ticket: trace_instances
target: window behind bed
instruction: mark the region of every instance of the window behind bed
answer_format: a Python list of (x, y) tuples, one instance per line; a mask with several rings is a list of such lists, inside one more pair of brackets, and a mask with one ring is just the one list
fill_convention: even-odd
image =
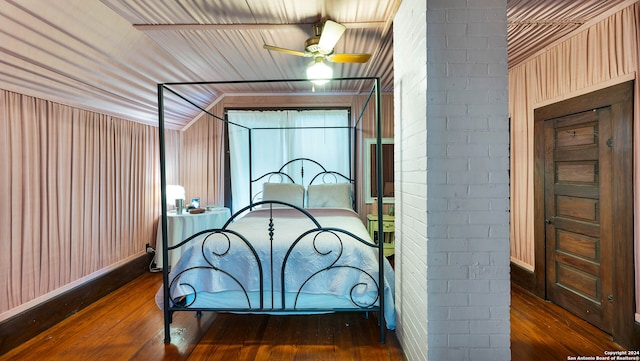
[[(277, 170), (289, 160), (297, 158), (310, 158), (322, 164), (328, 170), (336, 171), (346, 175), (350, 174), (350, 117), (348, 109), (332, 109), (330, 110), (229, 110), (227, 114), (229, 123), (229, 140), (232, 196), (232, 210), (236, 211), (249, 204), (251, 199), (249, 192), (249, 164), (254, 179), (263, 174)], [(297, 184), (302, 182), (299, 169), (284, 169)], [(254, 195), (263, 189), (261, 183), (254, 183), (252, 191)], [(305, 174), (305, 185), (309, 182), (312, 174)], [(271, 182), (287, 181), (272, 176)]]

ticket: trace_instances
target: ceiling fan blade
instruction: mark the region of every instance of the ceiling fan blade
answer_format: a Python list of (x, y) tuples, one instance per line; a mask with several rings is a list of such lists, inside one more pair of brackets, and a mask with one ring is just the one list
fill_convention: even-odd
[(343, 25), (330, 20), (327, 20), (325, 23), (318, 43), (318, 47), (321, 53), (327, 54), (332, 52), (334, 47), (341, 37), (346, 29), (347, 28)]
[(307, 53), (300, 51), (285, 48), (277, 47), (269, 45), (264, 44), (262, 48), (272, 51), (276, 51), (292, 55), (304, 57), (308, 57), (309, 56)]
[(342, 63), (348, 62), (351, 63), (366, 63), (370, 58), (372, 54), (333, 54), (326, 57), (326, 59), (333, 62)]

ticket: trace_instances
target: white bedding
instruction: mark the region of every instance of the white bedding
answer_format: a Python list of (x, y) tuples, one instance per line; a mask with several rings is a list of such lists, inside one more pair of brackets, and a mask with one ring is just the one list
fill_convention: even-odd
[[(267, 313), (282, 310), (281, 264), (291, 244), (302, 234), (317, 227), (308, 217), (298, 210), (277, 208), (254, 210), (231, 224), (227, 233), (208, 237), (202, 236), (183, 252), (182, 256), (169, 275), (172, 300), (180, 300), (190, 308), (213, 308), (260, 313)], [(315, 314), (318, 309), (338, 309), (377, 306), (378, 258), (377, 249), (363, 244), (346, 234), (339, 232), (323, 232), (314, 239), (315, 233), (302, 238), (290, 253), (285, 271), (285, 310), (307, 311)], [(366, 241), (371, 242), (369, 234), (356, 213), (349, 209), (307, 209), (322, 227), (343, 229)], [(395, 330), (394, 283), (394, 273), (387, 260), (383, 257), (385, 277), (385, 307), (384, 312), (387, 328)], [(237, 232), (250, 241), (262, 263), (263, 270), (264, 304), (260, 307), (260, 287), (258, 266), (240, 239), (232, 233)], [(273, 248), (269, 241), (269, 217), (273, 213)], [(161, 287), (156, 296), (157, 303), (162, 309), (163, 295)], [(273, 305), (272, 296), (271, 256), (274, 260), (273, 279)], [(221, 269), (228, 273), (217, 271), (211, 267)], [(313, 274), (329, 267), (328, 271)], [(202, 253), (203, 241), (206, 257)]]

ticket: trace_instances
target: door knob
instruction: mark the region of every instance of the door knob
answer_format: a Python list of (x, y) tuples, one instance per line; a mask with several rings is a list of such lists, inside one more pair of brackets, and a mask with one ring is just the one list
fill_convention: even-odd
[(552, 224), (552, 223), (551, 219), (548, 219), (548, 218), (544, 220), (545, 224)]

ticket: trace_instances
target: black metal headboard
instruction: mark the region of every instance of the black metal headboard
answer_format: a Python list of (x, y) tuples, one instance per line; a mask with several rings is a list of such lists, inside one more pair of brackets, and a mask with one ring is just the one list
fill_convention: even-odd
[[(312, 159), (303, 157), (290, 160), (283, 164), (278, 170), (265, 173), (250, 181), (250, 186), (251, 202), (253, 203), (255, 198), (261, 194), (261, 189), (255, 190), (254, 185), (261, 181), (264, 183), (265, 177), (267, 181), (273, 181), (277, 183), (293, 183), (300, 184), (306, 189), (308, 185), (323, 183), (350, 183), (352, 187), (352, 195), (354, 192), (353, 187), (355, 182), (352, 178), (339, 172), (328, 170), (320, 163)], [(352, 197), (354, 203), (355, 205), (355, 197)], [(309, 179), (308, 183), (305, 179)]]

